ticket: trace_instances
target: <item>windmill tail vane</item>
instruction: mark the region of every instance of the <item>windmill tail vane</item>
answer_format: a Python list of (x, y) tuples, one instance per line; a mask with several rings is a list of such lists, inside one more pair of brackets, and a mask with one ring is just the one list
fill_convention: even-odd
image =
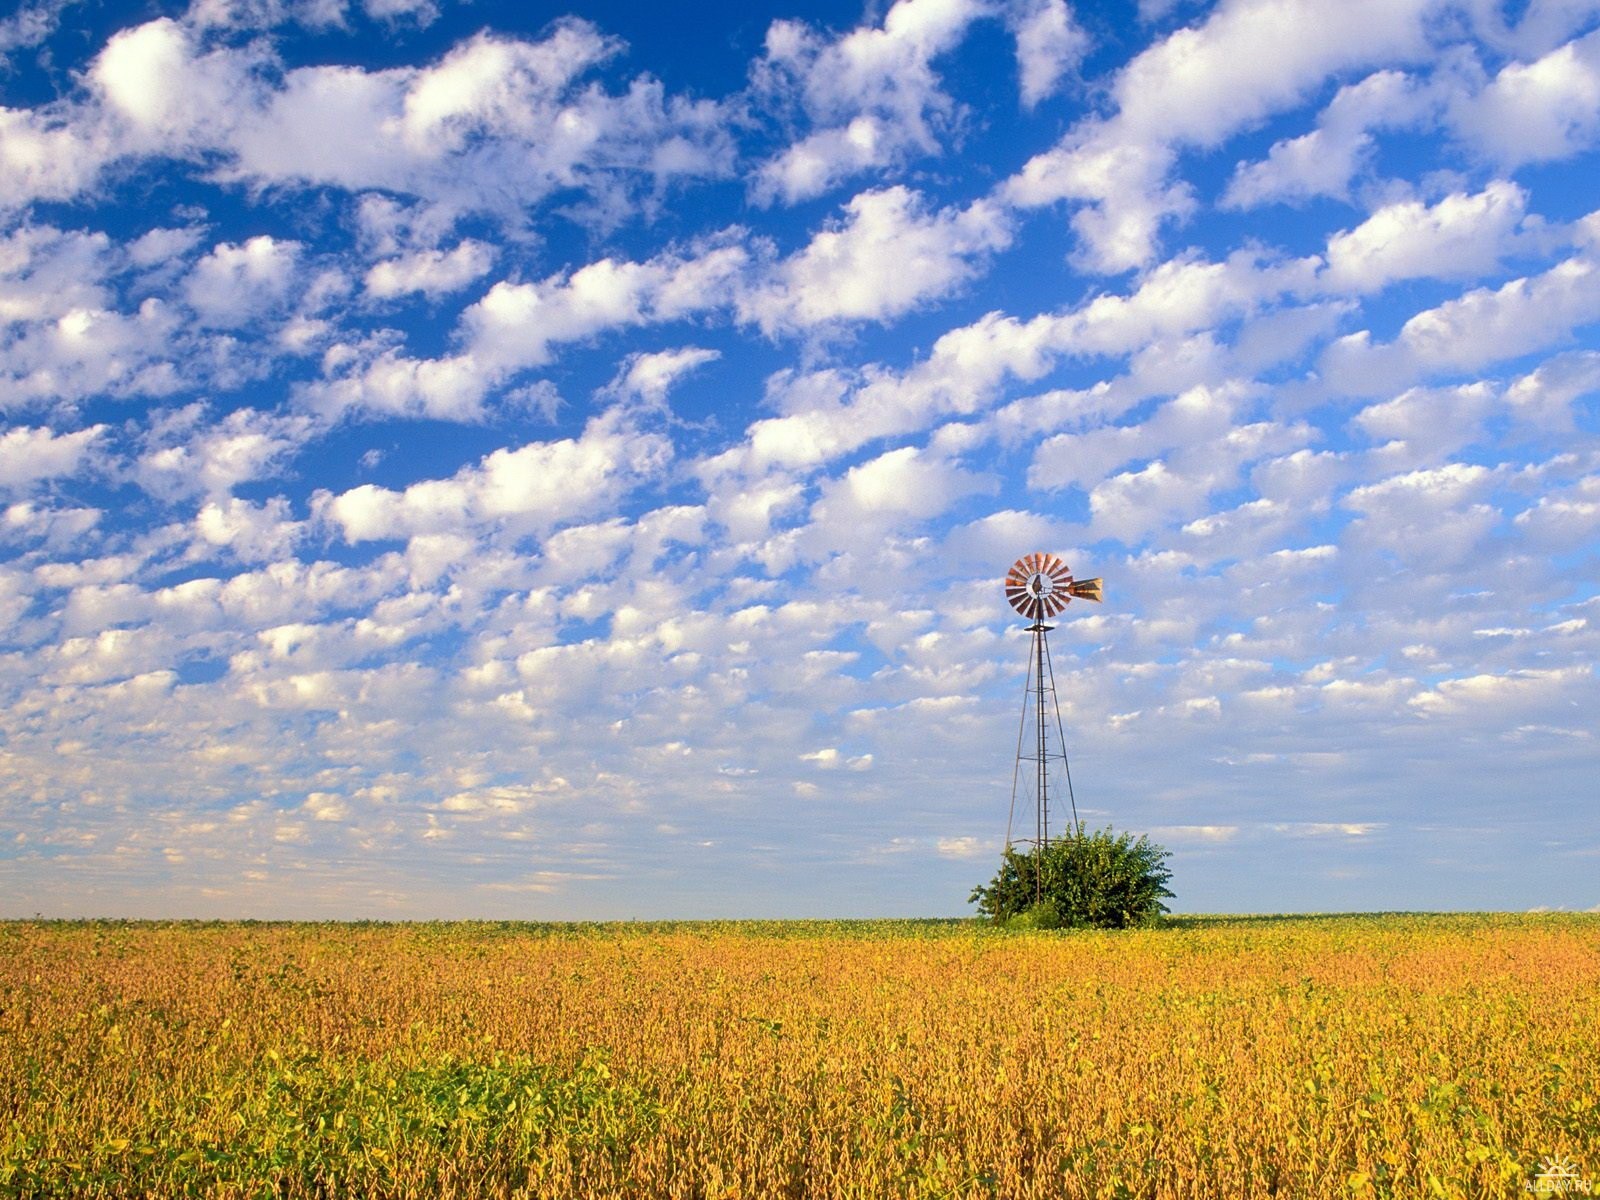
[[(1068, 566), (1055, 554), (1033, 553), (1016, 560), (1002, 584), (1008, 601), (1019, 614), (1033, 622), (1027, 629), (1032, 634), (1028, 683), (1025, 692), (1012, 790), (1011, 816), (1008, 820), (1006, 844), (1011, 845), (1022, 762), (1032, 762), (1035, 791), (1035, 836), (1030, 841), (1042, 852), (1050, 841), (1050, 760), (1058, 760), (1066, 780), (1074, 831), (1079, 826), (1054, 676), (1046, 638), (1052, 627), (1043, 622), (1061, 613), (1073, 598), (1101, 603), (1104, 597), (1101, 578), (1075, 580)], [(1024, 740), (1030, 706), (1034, 715), (1034, 737)], [(1047, 719), (1047, 698), (1055, 720)], [(1053, 724), (1055, 749), (1050, 748)]]

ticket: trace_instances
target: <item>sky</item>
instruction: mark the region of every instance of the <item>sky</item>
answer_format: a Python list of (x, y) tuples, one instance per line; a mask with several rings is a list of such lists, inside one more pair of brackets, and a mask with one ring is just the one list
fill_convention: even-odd
[(1030, 637), (1000, 589), (1012, 561), (1041, 550), (1106, 583), (1104, 604), (1070, 604), (1050, 639), (1077, 805), (1086, 825), (1148, 834), (1171, 851), (1177, 912), (1590, 908), (1600, 905), (1600, 684), (1600, 1), (1476, 0), (925, 0), (698, 6), (367, 0), (195, 0), (191, 5), (29, 0), (0, 19), (0, 916), (562, 919), (958, 915), (998, 863), (1007, 819)]

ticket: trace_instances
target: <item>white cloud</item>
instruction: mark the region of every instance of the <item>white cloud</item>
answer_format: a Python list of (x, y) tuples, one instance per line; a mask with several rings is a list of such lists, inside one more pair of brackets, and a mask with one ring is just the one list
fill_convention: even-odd
[(189, 495), (224, 496), (243, 483), (273, 476), (317, 431), (312, 421), (305, 416), (267, 413), (247, 408), (236, 409), (213, 421), (201, 405), (192, 405), (166, 414), (165, 419), (154, 422), (133, 472), (136, 480), (151, 493), (167, 499)]
[(1445, 461), (1464, 447), (1478, 442), (1483, 435), (1483, 422), (1497, 410), (1499, 397), (1490, 385), (1480, 382), (1447, 389), (1412, 388), (1393, 399), (1364, 408), (1351, 421), (1384, 450), (1385, 461), (1394, 466), (1431, 466)]
[(1485, 673), (1446, 679), (1431, 688), (1416, 693), (1408, 702), (1416, 711), (1430, 718), (1459, 717), (1475, 711), (1494, 711), (1501, 725), (1544, 710), (1566, 708), (1570, 698), (1576, 698), (1593, 679), (1593, 671), (1587, 666), (1561, 668), (1527, 669), (1500, 674)]
[(818, 129), (761, 164), (750, 186), (757, 203), (794, 203), (815, 197), (851, 175), (898, 161), (912, 151), (933, 152), (940, 126), (950, 118), (955, 105), (941, 88), (932, 63), (960, 43), (971, 23), (987, 11), (977, 0), (896, 0), (878, 27), (862, 27), (831, 41), (798, 21), (774, 21), (766, 37), (765, 54), (754, 69), (757, 90), (776, 102), (792, 97)]
[(106, 235), (61, 230), (50, 226), (23, 223), (0, 236), (0, 322), (20, 324), (58, 319), (73, 311), (103, 309), (111, 301), (107, 282), (112, 268), (111, 241)]
[(163, 360), (184, 338), (174, 307), (152, 299), (131, 316), (93, 307), (71, 308), (54, 318), (26, 324), (6, 343), (4, 356), (0, 358), (0, 402), (19, 408), (39, 404), (69, 404), (95, 394), (122, 396), (164, 396), (180, 386), (169, 364)]
[(1319, 280), (1332, 290), (1377, 291), (1394, 281), (1415, 278), (1475, 278), (1494, 272), (1509, 249), (1525, 215), (1527, 193), (1515, 184), (1503, 180), (1493, 182), (1475, 196), (1457, 192), (1428, 207), (1416, 200), (1397, 203), (1382, 207), (1355, 229), (1336, 234), (1329, 240), (1326, 255), (1328, 265)]
[[(618, 44), (583, 21), (565, 20), (542, 41), (530, 42), (484, 34), (456, 46), (431, 68), (367, 72), (346, 68), (302, 68), (290, 73), (265, 106), (241, 122), (232, 142), (237, 177), (386, 188), (515, 217), (515, 208), (534, 204), (564, 187), (588, 187), (602, 208), (614, 207), (610, 189), (632, 190), (629, 176), (664, 181), (687, 175), (716, 175), (727, 171), (730, 155), (721, 114), (711, 105), (667, 98), (658, 83), (641, 79), (620, 96), (577, 86), (579, 77), (617, 52)], [(445, 162), (460, 164), (458, 169), (439, 171)]]
[(931, 457), (915, 448), (907, 447), (891, 451), (847, 471), (841, 484), (830, 488), (824, 504), (840, 506), (852, 522), (881, 515), (926, 519), (942, 512), (961, 496), (977, 490), (986, 490), (993, 485), (945, 461)]
[(1089, 117), (1075, 126), (1055, 149), (1033, 157), (1009, 183), (1006, 192), (1017, 205), (1036, 206), (1072, 199), (1088, 203), (1072, 217), (1085, 264), (1108, 273), (1145, 265), (1154, 255), (1161, 221), (1190, 212), (1194, 202), (1186, 188), (1168, 181), (1179, 146), (1213, 147), (1238, 130), (1297, 102), (1327, 73), (1415, 58), (1427, 47), (1423, 22), (1432, 0), (1362, 0), (1333, 7), (1310, 0), (1268, 4), (1265, 0), (1236, 0), (1217, 9), (1200, 25), (1180, 30), (1133, 58), (1112, 85), (1117, 112), (1109, 118)]
[(1240, 833), (1240, 827), (1235, 825), (1169, 825), (1153, 827), (1150, 831), (1150, 836), (1158, 841), (1172, 841), (1181, 844), (1189, 843), (1216, 844), (1234, 841)]
[(1469, 371), (1568, 341), (1574, 329), (1600, 319), (1600, 272), (1591, 258), (1575, 255), (1540, 275), (1516, 279), (1496, 289), (1479, 288), (1408, 318), (1394, 342), (1375, 345), (1366, 331), (1340, 338), (1322, 356), (1322, 370), (1332, 389), (1355, 395), (1377, 394), (1430, 374)]
[(1512, 63), (1503, 68), (1489, 84), (1476, 94), (1459, 99), (1452, 107), (1452, 120), (1456, 133), (1486, 157), (1505, 168), (1565, 158), (1591, 147), (1600, 135), (1600, 34), (1599, 30), (1550, 52), (1532, 63)]
[(307, 407), (331, 416), (354, 412), (431, 417), (448, 420), (477, 420), (487, 394), (521, 371), (549, 363), (555, 346), (626, 328), (675, 320), (729, 303), (750, 256), (744, 248), (724, 235), (689, 248), (686, 254), (669, 251), (642, 263), (606, 258), (534, 283), (499, 282), (460, 314), (458, 336), (461, 352), (437, 359), (412, 359), (390, 346), (338, 345), (324, 356), (326, 378), (302, 387), (301, 400)]
[(689, 346), (677, 349), (631, 355), (612, 384), (612, 389), (619, 394), (636, 396), (655, 405), (663, 402), (668, 392), (679, 380), (699, 367), (720, 358), (720, 352), (710, 349)]
[(540, 42), (483, 33), (452, 48), (433, 66), (373, 70), (339, 65), (284, 68), (263, 43), (206, 49), (206, 20), (186, 24), (164, 17), (115, 34), (90, 69), (91, 99), (32, 111), (0, 111), (0, 161), (8, 166), (0, 202), (69, 197), (88, 189), (108, 163), (130, 155), (213, 156), (215, 177), (257, 185), (332, 185), (352, 189), (387, 189), (520, 223), (527, 208), (566, 188), (587, 190), (593, 217), (613, 223), (625, 214), (630, 198), (681, 178), (725, 175), (733, 162), (725, 115), (715, 104), (667, 96), (659, 83), (643, 76), (618, 95), (579, 84), (584, 75), (613, 56), (621, 46), (584, 21), (564, 19)]
[(517, 449), (501, 448), (448, 479), (425, 480), (398, 491), (367, 484), (338, 494), (320, 493), (313, 506), (349, 542), (400, 538), (499, 522), (520, 530), (546, 529), (566, 520), (603, 510), (624, 488), (656, 473), (670, 455), (670, 444), (659, 435), (637, 431), (614, 412), (593, 418), (579, 438), (530, 443)]
[(936, 851), (941, 857), (960, 860), (969, 860), (994, 856), (998, 848), (997, 842), (970, 836), (942, 837), (936, 840)]
[(392, 23), (404, 21), (426, 26), (438, 17), (438, 9), (433, 0), (274, 0), (192, 0), (183, 19), (198, 27), (238, 30), (259, 30), (294, 23), (315, 31), (348, 30), (351, 18), (360, 12), (371, 19)]
[(1551, 432), (1566, 432), (1573, 428), (1575, 400), (1600, 391), (1600, 351), (1575, 351), (1557, 356), (1516, 380), (1506, 389), (1505, 398), (1512, 410), (1522, 419)]
[(1500, 512), (1485, 501), (1495, 476), (1483, 466), (1449, 463), (1438, 467), (1411, 471), (1352, 489), (1343, 500), (1344, 506), (1361, 514), (1346, 537), (1347, 543), (1364, 554), (1388, 554), (1418, 570), (1438, 571), (1458, 570), (1487, 554), (1486, 543), (1502, 520)]
[(182, 288), (185, 300), (206, 325), (231, 329), (273, 316), (286, 305), (295, 281), (301, 244), (291, 241), (281, 241), (261, 234), (241, 244), (221, 243), (193, 266)]
[(1572, 552), (1593, 544), (1600, 531), (1600, 475), (1589, 475), (1569, 488), (1555, 490), (1539, 498), (1536, 504), (1517, 515), (1514, 520), (1518, 535), (1547, 551)]
[(36, 200), (67, 200), (90, 188), (112, 153), (110, 136), (98, 128), (79, 128), (55, 113), (0, 107), (0, 192), (0, 209), (20, 208)]
[(740, 301), (741, 312), (769, 333), (841, 320), (885, 320), (906, 313), (921, 302), (947, 294), (975, 274), (975, 259), (1009, 244), (1012, 230), (1000, 208), (980, 200), (964, 210), (948, 209), (929, 213), (921, 197), (903, 186), (858, 194), (847, 204), (844, 224), (817, 232), (806, 248), (777, 266), (768, 282), (758, 285)]
[(1317, 127), (1306, 134), (1274, 143), (1263, 161), (1239, 164), (1220, 203), (1225, 208), (1247, 208), (1270, 202), (1299, 203), (1320, 196), (1348, 199), (1352, 179), (1364, 171), (1377, 151), (1372, 130), (1415, 127), (1430, 115), (1435, 102), (1428, 89), (1419, 86), (1415, 78), (1397, 70), (1380, 71), (1355, 84), (1343, 86), (1318, 119)]
[(1020, 96), (1024, 108), (1031, 109), (1056, 91), (1063, 77), (1076, 68), (1089, 48), (1089, 37), (1074, 20), (1065, 0), (1027, 0), (1015, 7), (1009, 19), (1016, 41)]
[(379, 299), (388, 299), (413, 293), (421, 293), (430, 298), (436, 298), (458, 290), (486, 274), (493, 263), (494, 255), (492, 248), (483, 242), (465, 239), (448, 252), (432, 249), (426, 249), (376, 263), (366, 272), (365, 283), (367, 294)]
[[(1186, 847), (1184, 903), (1221, 907), (1246, 866), (1261, 906), (1450, 905), (1454, 829), (1474, 820), (1473, 900), (1512, 870), (1479, 850), (1542, 839), (1590, 762), (1600, 611), (1584, 570), (1600, 530), (1594, 284), (1600, 217), (1581, 218), (1587, 157), (1515, 171), (1463, 120), (1484, 113), (1557, 149), (1592, 145), (1561, 43), (1593, 26), (1578, 2), (1412, 9), (1229, 0), (1169, 7), (1158, 31), (1126, 26), (1093, 58), (1060, 0), (917, 0), (838, 34), (780, 22), (754, 87), (695, 101), (654, 81), (664, 50), (567, 21), (535, 37), (401, 38), (374, 57), (375, 21), (412, 18), (375, 0), (204, 0), (181, 18), (130, 28), (104, 49), (50, 39), (53, 72), (14, 56), (25, 95), (61, 98), (0, 115), (0, 484), (17, 494), (0, 507), (0, 790), (25, 798), (0, 892), (109, 911), (428, 915), (445, 894), (508, 911), (560, 890), (561, 915), (643, 915), (806, 896), (819, 868), (871, 903), (960, 906), (963, 857), (996, 853), (1025, 647), (994, 578), (1020, 552), (1051, 548), (1109, 583), (1105, 606), (1072, 606), (1052, 640), (1080, 803), (1121, 827), (1165, 830)], [(1010, 210), (1007, 150), (1072, 121), (1081, 224), (1137, 272), (1099, 285), (1071, 267), (1059, 222)], [(1197, 221), (1164, 253), (1169, 218), (1214, 196), (1233, 204), (1331, 197), (1294, 215)], [(728, 212), (762, 187), (824, 201), (727, 229)], [(1538, 794), (1504, 827), (1489, 763), (1510, 760)], [(1358, 891), (1290, 869), (1313, 846), (1331, 867), (1371, 869)], [(857, 876), (847, 844), (890, 848), (901, 880)], [(1408, 800), (1379, 812), (1367, 783), (1381, 774)], [(1554, 83), (1540, 93), (1517, 74), (1551, 53)], [(919, 835), (893, 827), (914, 794)], [(1441, 787), (1453, 822), (1429, 829)]]
[(114, 34), (91, 68), (89, 79), (109, 113), (123, 122), (125, 140), (120, 148), (183, 154), (200, 148), (256, 103), (260, 86), (252, 68), (256, 65), (250, 52), (227, 51), (201, 52), (188, 28), (166, 17)]
[(32, 0), (18, 6), (14, 13), (0, 21), (0, 55), (7, 55), (18, 49), (34, 47), (46, 40), (58, 27), (62, 13), (74, 0)]
[(196, 533), (201, 542), (209, 546), (229, 548), (242, 562), (279, 562), (291, 553), (303, 530), (303, 525), (290, 519), (288, 501), (281, 496), (261, 504), (230, 497), (219, 501), (213, 500), (202, 506), (195, 519)]
[(79, 431), (58, 434), (48, 428), (14, 427), (0, 434), (0, 487), (20, 491), (42, 481), (76, 474), (106, 432), (105, 426), (97, 425)]
[[(965, 497), (995, 492), (998, 482), (986, 473), (968, 470), (935, 449), (901, 447), (851, 467), (842, 477), (822, 482), (820, 498), (810, 507), (807, 521), (770, 541), (762, 553), (771, 571), (794, 559), (817, 563), (838, 552), (875, 553), (891, 533), (917, 526), (943, 515)], [(756, 528), (770, 518), (771, 508), (786, 508), (792, 503), (792, 496), (780, 493), (775, 497), (768, 491), (769, 511), (744, 516)], [(728, 503), (718, 497), (718, 489), (737, 486), (742, 497), (744, 488), (722, 480), (709, 506), (719, 519), (727, 520)]]

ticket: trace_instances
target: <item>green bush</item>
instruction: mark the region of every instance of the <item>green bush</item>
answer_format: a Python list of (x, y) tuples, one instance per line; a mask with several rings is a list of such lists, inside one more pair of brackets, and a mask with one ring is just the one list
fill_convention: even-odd
[(976, 887), (969, 898), (983, 916), (1013, 928), (1127, 928), (1151, 925), (1168, 909), (1161, 901), (1174, 895), (1166, 886), (1172, 875), (1165, 865), (1170, 852), (1141, 836), (1104, 830), (1086, 834), (1080, 824), (1073, 832), (1050, 843), (1043, 852), (1007, 848), (999, 871), (989, 884)]
[(1023, 911), (1006, 919), (1004, 923), (1006, 928), (1016, 930), (1053, 930), (1061, 928), (1063, 921), (1054, 900), (1044, 899), (1034, 904)]

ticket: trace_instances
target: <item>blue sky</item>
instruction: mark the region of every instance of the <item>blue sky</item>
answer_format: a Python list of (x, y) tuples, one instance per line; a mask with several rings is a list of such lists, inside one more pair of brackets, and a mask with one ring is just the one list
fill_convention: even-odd
[(1223, 3), (934, 0), (771, 7), (449, 4), (441, 0), (200, 0), (188, 7), (37, 0), (0, 24), (0, 914), (599, 917), (954, 914), (993, 867), (1004, 833), (1027, 640), (998, 583), (1014, 558), (1041, 549), (1107, 581), (1104, 605), (1072, 604), (1052, 641), (1079, 807), (1088, 822), (1147, 832), (1172, 849), (1180, 911), (1590, 907), (1600, 904), (1594, 660), (1600, 641), (1600, 4), (1589, 0), (1229, 0)]

